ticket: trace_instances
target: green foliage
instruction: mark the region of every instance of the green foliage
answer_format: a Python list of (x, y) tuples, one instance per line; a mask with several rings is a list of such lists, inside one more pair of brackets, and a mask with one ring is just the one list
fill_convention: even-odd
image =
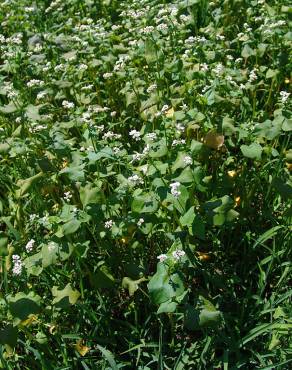
[(292, 161), (291, 138), (291, 5), (286, 1), (203, 0), (163, 1), (85, 0), (52, 1), (13, 0), (0, 2), (0, 252), (0, 368), (7, 369), (188, 369), (288, 369), (291, 361), (291, 233)]

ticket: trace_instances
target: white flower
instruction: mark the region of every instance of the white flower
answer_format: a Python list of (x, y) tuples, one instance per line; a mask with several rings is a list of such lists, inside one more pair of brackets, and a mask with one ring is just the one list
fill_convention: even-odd
[(40, 100), (44, 98), (47, 94), (47, 92), (46, 91), (42, 91), (37, 94), (37, 99)]
[(155, 83), (151, 85), (147, 88), (147, 92), (150, 93), (155, 90), (157, 89), (157, 84), (156, 85)]
[(22, 267), (23, 267), (21, 259), (19, 255), (12, 255), (13, 265), (12, 273), (15, 275), (20, 275), (22, 271)]
[(190, 156), (186, 155), (183, 160), (186, 165), (191, 165), (192, 163), (192, 158)]
[(135, 130), (131, 130), (129, 133), (129, 134), (134, 140), (139, 141), (141, 136), (141, 133), (139, 131)]
[(185, 131), (185, 127), (182, 123), (178, 123), (177, 125), (176, 123), (176, 130), (179, 132), (184, 132)]
[(171, 183), (170, 186), (171, 190), (171, 194), (176, 198), (178, 198), (179, 197), (181, 193), (178, 189), (181, 184), (178, 182), (173, 182), (175, 183)]
[(44, 81), (42, 81), (37, 79), (33, 79), (27, 82), (27, 87), (42, 86), (44, 85)]
[(158, 256), (157, 255), (157, 259), (160, 261), (158, 262), (163, 262), (168, 258), (166, 254), (162, 254)]
[(136, 161), (140, 161), (144, 156), (143, 153), (135, 153), (133, 154), (132, 155), (132, 159), (130, 163), (132, 163)]
[(256, 71), (256, 69), (254, 69), (250, 72), (249, 76), (249, 80), (247, 81), (252, 82), (256, 80), (257, 80), (258, 76), (257, 78)]
[(212, 70), (216, 75), (217, 76), (219, 77), (224, 71), (224, 67), (222, 63), (218, 63), (216, 67)]
[(116, 155), (120, 153), (121, 151), (122, 150), (118, 147), (113, 147), (113, 153)]
[(157, 30), (160, 31), (167, 30), (168, 29), (168, 25), (164, 23), (160, 23), (162, 24), (157, 25)]
[(285, 91), (280, 91), (281, 100), (283, 104), (286, 103), (286, 102), (288, 99), (290, 95), (291, 94)]
[(133, 175), (128, 178), (128, 182), (133, 186), (143, 184), (144, 182), (142, 178), (135, 174)]
[(75, 107), (75, 104), (72, 102), (70, 102), (65, 100), (62, 102), (62, 106), (67, 109), (71, 109)]
[(216, 36), (217, 41), (218, 40), (225, 40), (225, 36), (218, 34)]
[(82, 64), (79, 65), (78, 68), (80, 71), (84, 71), (88, 69), (88, 66), (87, 65), (82, 63)]
[(66, 192), (64, 194), (64, 200), (67, 202), (69, 202), (72, 197), (72, 195), (70, 191)]
[(161, 113), (165, 113), (169, 108), (170, 107), (166, 104), (165, 106), (164, 104), (161, 110)]
[(180, 260), (180, 258), (182, 258), (185, 254), (186, 253), (182, 250), (174, 250), (176, 251), (172, 252), (172, 255), (175, 260)]
[(104, 223), (104, 227), (107, 229), (111, 229), (114, 223), (113, 220), (109, 220)]
[(154, 27), (152, 26), (146, 26), (145, 28), (141, 29), (141, 33), (148, 34), (153, 32), (154, 31)]
[(157, 137), (157, 134), (153, 132), (154, 133), (150, 133), (146, 134), (146, 138), (150, 141), (154, 141)]
[(185, 139), (175, 140), (177, 139), (173, 140), (172, 145), (172, 146), (176, 146), (181, 144), (185, 144), (186, 143)]
[(140, 218), (137, 223), (138, 228), (139, 227), (145, 222), (143, 218)]
[(143, 156), (147, 155), (149, 153), (150, 149), (149, 143), (148, 145), (147, 143), (143, 150)]
[(34, 239), (31, 239), (26, 245), (25, 247), (27, 252), (29, 253), (30, 252), (34, 249), (33, 248), (35, 241)]
[(37, 218), (37, 215), (35, 214), (31, 214), (29, 217), (29, 221), (32, 222)]

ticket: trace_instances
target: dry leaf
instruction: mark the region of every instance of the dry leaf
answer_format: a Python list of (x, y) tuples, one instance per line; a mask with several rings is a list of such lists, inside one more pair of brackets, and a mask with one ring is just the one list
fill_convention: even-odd
[(170, 109), (166, 111), (165, 116), (168, 118), (172, 118), (174, 115), (174, 109), (171, 107)]
[(33, 314), (30, 314), (26, 320), (21, 321), (20, 325), (24, 327), (27, 326), (29, 326), (36, 321), (38, 321), (37, 318), (37, 316)]
[(215, 149), (217, 149), (223, 146), (224, 142), (224, 136), (214, 131), (209, 131), (205, 137), (204, 142), (204, 144), (210, 148)]
[(197, 252), (199, 260), (203, 261), (207, 261), (211, 259), (211, 256), (209, 254), (201, 252)]
[(84, 356), (89, 352), (90, 348), (85, 345), (83, 345), (83, 340), (81, 339), (75, 344), (75, 348), (80, 355), (83, 356)]

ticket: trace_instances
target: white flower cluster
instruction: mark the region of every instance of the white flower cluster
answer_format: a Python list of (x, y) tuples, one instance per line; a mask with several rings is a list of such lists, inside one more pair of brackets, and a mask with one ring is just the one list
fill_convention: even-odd
[(287, 101), (290, 95), (291, 94), (285, 91), (280, 91), (281, 101), (284, 105)]
[(170, 184), (171, 194), (176, 198), (178, 198), (181, 194), (181, 193), (178, 189), (180, 186), (181, 185), (180, 182), (175, 182)]
[(150, 141), (152, 141), (156, 140), (157, 136), (158, 135), (154, 132), (152, 133), (150, 133), (146, 134), (146, 138)]
[(192, 158), (190, 156), (186, 155), (183, 160), (186, 165), (191, 165), (192, 163)]
[(250, 72), (248, 82), (251, 82), (249, 83), (256, 81), (258, 77), (257, 78), (256, 71), (258, 70), (254, 69)]
[[(185, 252), (182, 250), (176, 250), (172, 252), (172, 256), (175, 261), (179, 261), (184, 255), (185, 257)], [(162, 254), (157, 257), (157, 260), (158, 258), (159, 262), (163, 262), (167, 260), (169, 258), (166, 254)]]
[(151, 84), (147, 89), (147, 93), (150, 93), (156, 90), (157, 88), (157, 84), (155, 83), (153, 84)]
[(113, 220), (109, 220), (104, 223), (104, 227), (107, 229), (111, 229), (114, 223)]
[(27, 87), (42, 86), (44, 85), (44, 81), (36, 79), (33, 79), (27, 82)]
[(145, 144), (147, 145), (145, 146), (142, 153), (135, 152), (137, 153), (132, 154), (132, 159), (130, 163), (132, 163), (136, 161), (139, 161), (143, 158), (149, 153), (150, 149), (150, 148), (149, 144)]
[(137, 223), (137, 226), (139, 227), (143, 226), (141, 225), (146, 221), (142, 218), (140, 218)]
[(215, 75), (218, 77), (222, 75), (224, 71), (224, 67), (222, 63), (218, 63), (214, 69), (211, 70), (215, 73)]
[(184, 139), (175, 139), (174, 141), (173, 139), (172, 146), (174, 146), (186, 144), (186, 140)]
[(134, 129), (135, 130), (131, 130), (129, 133), (129, 134), (135, 141), (139, 141), (141, 138), (141, 133), (138, 131)]
[(135, 174), (131, 176), (128, 179), (129, 184), (133, 186), (136, 186), (144, 183), (143, 179), (137, 175)]
[(110, 131), (109, 131), (105, 133), (102, 138), (103, 140), (112, 139), (119, 139), (121, 138), (121, 134), (115, 134), (114, 132)]
[(141, 33), (144, 34), (149, 34), (153, 32), (154, 31), (154, 27), (152, 26), (148, 26), (144, 27), (142, 30), (141, 28)]
[(28, 253), (32, 251), (35, 243), (35, 241), (36, 240), (32, 239), (26, 244), (25, 248)]
[(62, 103), (62, 106), (67, 109), (73, 109), (75, 106), (76, 105), (72, 102), (70, 102), (66, 100), (65, 99)]
[(166, 104), (164, 105), (163, 105), (162, 109), (155, 114), (156, 117), (158, 117), (166, 113), (169, 108), (170, 107)]
[(13, 266), (12, 273), (15, 275), (19, 275), (21, 274), (23, 265), (21, 259), (19, 255), (12, 255)]
[(64, 199), (66, 202), (70, 202), (70, 201), (72, 197), (72, 195), (70, 191), (66, 192), (64, 194)]

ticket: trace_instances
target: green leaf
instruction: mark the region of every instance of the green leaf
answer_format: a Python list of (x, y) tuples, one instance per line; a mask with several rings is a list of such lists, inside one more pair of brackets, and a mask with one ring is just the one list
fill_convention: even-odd
[(79, 228), (81, 224), (81, 222), (79, 220), (75, 219), (72, 220), (66, 223), (62, 226), (62, 229), (63, 235), (68, 235), (76, 232)]
[(0, 107), (0, 112), (5, 113), (3, 114), (8, 114), (16, 112), (18, 109), (16, 105), (14, 104), (16, 103), (11, 102), (10, 103), (4, 106)]
[(158, 208), (158, 202), (153, 193), (146, 193), (136, 196), (132, 195), (134, 196), (134, 198), (131, 205), (132, 212), (139, 213), (154, 213)]
[(3, 142), (1, 142), (0, 145), (0, 153), (7, 153), (11, 147), (10, 144)]
[(40, 312), (40, 305), (41, 297), (32, 292), (31, 292), (27, 295), (22, 292), (18, 292), (14, 297), (10, 297), (8, 298), (9, 306), (10, 313), (16, 318), (21, 320), (21, 321), (26, 319), (31, 314), (36, 314)]
[(5, 345), (7, 344), (8, 345), (13, 348), (15, 347), (17, 343), (17, 339), (18, 331), (17, 327), (13, 327), (13, 325), (8, 325), (2, 329), (0, 329), (0, 344)]
[(288, 132), (288, 131), (292, 131), (292, 119), (289, 119), (285, 118), (282, 126), (282, 130)]
[(58, 306), (56, 307), (64, 308), (69, 306), (70, 305), (74, 305), (77, 301), (80, 296), (80, 293), (76, 290), (71, 287), (70, 283), (69, 282), (63, 290), (58, 290), (58, 286), (54, 286), (52, 289), (52, 293), (55, 298), (53, 299), (52, 304)]
[(193, 223), (191, 227), (189, 227), (189, 229), (190, 235), (195, 236), (203, 240), (205, 239), (205, 223), (204, 223), (202, 218), (200, 215), (196, 215)]
[(180, 214), (184, 214), (186, 205), (189, 198), (189, 193), (186, 187), (182, 185), (179, 186), (179, 190), (181, 193), (178, 197), (178, 198), (175, 197), (171, 194), (167, 194), (167, 200), (171, 203), (172, 203), (174, 207), (178, 210)]
[(99, 289), (109, 289), (113, 288), (115, 284), (115, 280), (113, 276), (110, 273), (105, 265), (104, 265), (99, 268), (93, 273), (90, 272), (89, 275), (90, 281), (94, 288)]
[(159, 307), (157, 312), (158, 314), (165, 313), (170, 313), (175, 312), (177, 305), (177, 303), (170, 300), (171, 301), (168, 301), (161, 303)]
[(222, 127), (223, 133), (226, 135), (232, 135), (235, 131), (236, 133), (236, 129), (234, 125), (234, 120), (228, 116), (226, 116), (223, 118)]
[(132, 280), (132, 279), (128, 277), (124, 277), (122, 281), (122, 286), (123, 288), (128, 290), (130, 296), (134, 295), (134, 293), (138, 290), (139, 286), (140, 283), (145, 281), (147, 280), (143, 277), (137, 280)]
[(82, 164), (80, 165), (75, 165), (69, 166), (60, 171), (60, 174), (67, 174), (67, 175), (71, 181), (77, 182), (78, 181), (83, 181), (84, 179), (84, 165)]
[(278, 70), (274, 70), (269, 68), (266, 73), (266, 78), (269, 79), (275, 77), (279, 72)]
[(157, 59), (157, 51), (155, 43), (152, 40), (148, 39), (145, 42), (145, 58), (148, 64), (155, 62)]
[(27, 105), (25, 112), (26, 110), (26, 116), (30, 119), (34, 121), (38, 121), (42, 119), (41, 115), (39, 113), (39, 109), (43, 106), (41, 105), (38, 106), (30, 105), (28, 107)]
[(199, 315), (199, 323), (200, 327), (203, 327), (210, 326), (219, 322), (221, 318), (221, 311), (211, 310), (209, 308), (205, 308), (203, 309), (202, 309)]
[(255, 51), (247, 44), (243, 47), (241, 54), (242, 57), (245, 58), (249, 58), (251, 56), (255, 55)]
[(84, 187), (80, 187), (80, 199), (82, 203), (84, 208), (89, 204), (99, 203), (101, 199), (101, 194), (102, 190), (101, 189), (102, 184), (101, 182), (99, 187), (93, 187), (92, 184), (88, 184)]
[(216, 226), (220, 226), (222, 225), (227, 221), (232, 221), (236, 218), (237, 218), (239, 214), (233, 209), (232, 209), (234, 205), (234, 202), (231, 197), (230, 197), (226, 195), (222, 197), (214, 200), (209, 201), (204, 204), (204, 208), (206, 212), (209, 222), (214, 223), (212, 224)]
[(275, 178), (272, 180), (272, 184), (275, 189), (276, 189), (283, 199), (288, 200), (288, 199), (292, 199), (292, 186), (289, 184), (284, 182), (279, 178)]
[(186, 166), (186, 164), (184, 160), (186, 155), (188, 155), (184, 152), (178, 152), (177, 158), (176, 159), (172, 166), (172, 170), (174, 173), (177, 169), (181, 168), (185, 168)]
[(101, 351), (101, 352), (108, 362), (111, 368), (111, 370), (118, 370), (119, 368), (117, 366), (116, 362), (115, 362), (113, 354), (109, 351), (103, 347), (98, 344), (95, 344), (95, 347)]
[(152, 147), (150, 151), (149, 156), (152, 158), (159, 158), (165, 156), (168, 152), (168, 150), (165, 139), (162, 139), (154, 145)]
[(190, 183), (194, 181), (194, 174), (190, 167), (186, 167), (181, 173), (181, 174), (173, 180), (183, 183)]
[(51, 264), (55, 264), (57, 262), (59, 254), (59, 246), (56, 244), (54, 244), (54, 248), (52, 248), (50, 244), (49, 245), (45, 245), (43, 246), (41, 251), (42, 257), (42, 267), (45, 268), (51, 265)]
[(2, 232), (0, 230), (0, 256), (3, 256), (8, 255), (7, 244), (8, 246), (8, 239), (6, 235)]
[(192, 226), (194, 220), (196, 215), (195, 214), (194, 207), (192, 206), (184, 215), (180, 217), (180, 221), (182, 226)]
[(211, 302), (205, 298), (201, 296), (199, 296), (198, 300), (195, 306), (187, 305), (185, 312), (184, 323), (185, 327), (190, 330), (194, 330), (205, 327), (213, 326), (217, 324), (221, 321), (222, 316), (221, 312), (217, 310)]
[(29, 178), (22, 180), (18, 180), (17, 185), (19, 188), (16, 192), (16, 197), (19, 198), (23, 196), (25, 194), (30, 190), (31, 186), (41, 179), (44, 175), (44, 173), (43, 172), (39, 172), (39, 173)]
[(253, 143), (248, 146), (249, 145), (241, 145), (241, 147), (240, 148), (244, 156), (251, 159), (255, 159), (259, 160), (261, 159), (262, 149), (261, 145), (257, 143)]
[(183, 282), (180, 276), (176, 273), (170, 275), (167, 267), (165, 263), (158, 263), (157, 267), (157, 271), (151, 279), (148, 284), (148, 288), (152, 302), (156, 304), (160, 304), (174, 297), (180, 296), (184, 291), (184, 286)]
[(43, 253), (39, 252), (27, 258), (23, 261), (28, 274), (29, 275), (37, 276), (40, 275), (43, 270), (42, 265), (42, 254)]

